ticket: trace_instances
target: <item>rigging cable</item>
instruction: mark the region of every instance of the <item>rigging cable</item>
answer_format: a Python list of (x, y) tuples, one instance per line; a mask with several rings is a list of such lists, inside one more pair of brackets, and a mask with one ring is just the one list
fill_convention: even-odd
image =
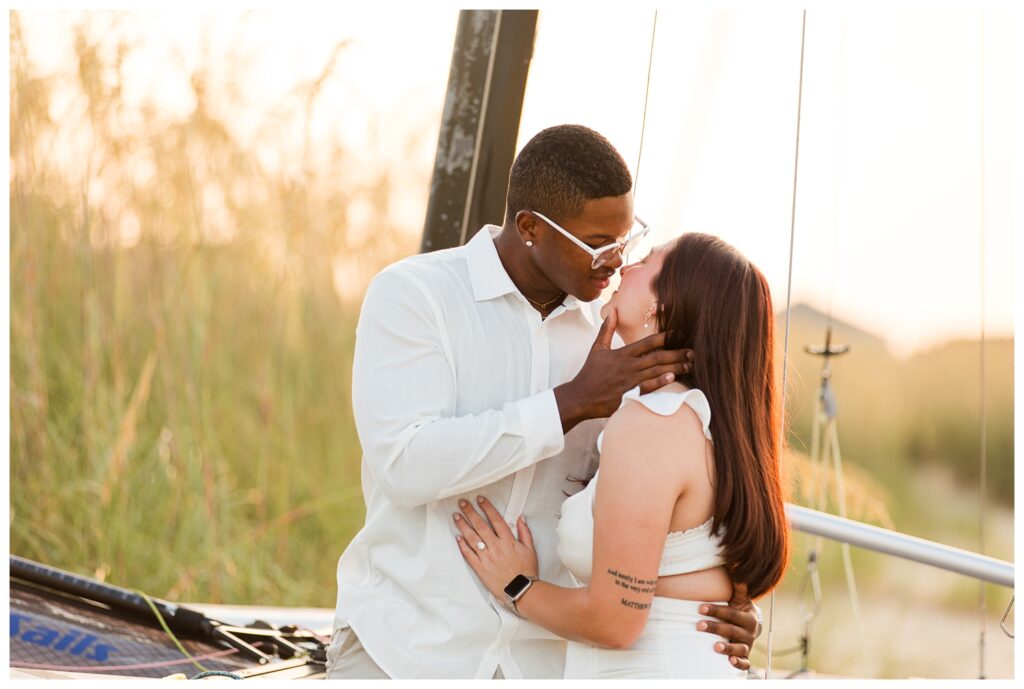
[(96, 666), (98, 665), (78, 666), (44, 664), (19, 661), (12, 661), (11, 669), (29, 669), (46, 670), (62, 672), (79, 672), (98, 673), (159, 668), (168, 668), (178, 665), (186, 664), (200, 660), (209, 660), (231, 656), (239, 653), (238, 649), (232, 648), (200, 655), (190, 656), (185, 658), (145, 663)]
[[(785, 442), (785, 403), (789, 362), (788, 351), (790, 328), (792, 277), (797, 191), (801, 115), (806, 29), (806, 8), (802, 13), (801, 45), (796, 128), (790, 237), (787, 284), (786, 307), (781, 398), (781, 418), (780, 442)], [(775, 590), (773, 589), (770, 599), (768, 625), (766, 642), (767, 646), (764, 679), (768, 679), (771, 670), (772, 648), (772, 636), (774, 617)]]
[[(636, 169), (633, 181), (633, 198), (635, 203), (638, 185), (643, 146), (645, 137), (646, 121), (653, 61), (658, 15), (658, 10), (655, 8), (650, 44), (643, 110), (642, 114), (641, 129)], [(628, 254), (622, 256), (624, 265), (628, 263), (629, 258)]]
[(649, 54), (642, 120), (639, 147), (637, 159), (636, 172), (634, 176), (633, 192), (634, 200), (635, 201), (638, 185), (645, 133), (650, 86), (652, 70), (655, 40), (658, 18), (658, 10), (655, 8), (651, 36)]
[[(986, 548), (985, 530), (987, 475), (987, 418), (986, 381), (985, 246), (985, 57), (984, 45), (985, 37), (984, 25), (985, 19), (984, 12), (980, 12), (979, 51), (979, 286), (980, 338), (979, 342), (980, 390), (980, 468), (979, 551), (984, 556)], [(985, 621), (987, 604), (984, 581), (979, 581), (979, 679), (985, 679), (985, 644), (986, 636)]]
[(142, 598), (153, 612), (163, 630), (169, 637), (181, 653), (187, 658), (202, 672), (206, 672), (209, 670), (198, 662), (185, 648), (169, 627), (163, 616), (150, 597), (142, 591), (131, 589), (134, 593)]
[[(839, 181), (842, 170), (843, 97), (845, 81), (846, 28), (844, 24), (841, 34), (840, 46), (839, 109), (838, 125), (839, 131), (837, 156), (838, 160), (833, 209), (833, 261), (834, 265), (827, 318), (828, 327), (830, 332), (833, 320), (832, 305), (836, 284), (836, 274), (835, 267), (838, 255), (838, 233)], [(847, 518), (846, 505), (846, 493), (843, 478), (842, 458), (838, 441), (837, 418), (834, 401), (832, 400), (831, 427), (831, 453), (834, 465), (837, 499), (840, 517)], [(845, 576), (853, 614), (857, 628), (859, 641), (863, 640), (864, 632), (857, 587), (854, 576), (850, 544), (843, 542), (841, 546)]]
[(1006, 636), (1011, 639), (1015, 639), (1015, 634), (1011, 632), (1006, 622), (1015, 601), (1015, 596), (1011, 596), (1009, 603), (1000, 621), (1000, 627)]
[[(833, 444), (827, 443), (823, 454), (821, 445), (822, 425), (828, 425), (827, 432), (832, 429), (835, 416), (835, 405), (829, 384), (829, 357), (831, 353), (831, 331), (838, 260), (839, 191), (841, 187), (842, 159), (843, 106), (846, 27), (843, 23), (839, 47), (839, 67), (837, 113), (837, 153), (836, 174), (833, 180), (832, 233), (832, 260), (831, 281), (828, 297), (825, 344), (822, 352), (824, 356), (819, 393), (816, 400), (811, 432), (810, 466), (813, 470), (814, 494), (808, 496), (819, 513), (827, 510), (826, 493), (828, 462), (822, 455), (828, 456)], [(813, 626), (822, 608), (822, 592), (819, 564), (819, 553), (823, 550), (824, 538), (819, 535), (813, 538), (807, 558), (798, 604), (803, 626), (798, 649), (802, 651), (800, 666), (790, 677), (809, 670), (810, 640)], [(806, 603), (809, 589), (812, 596), (813, 606), (809, 608)], [(819, 353), (813, 348), (804, 347), (809, 354)]]

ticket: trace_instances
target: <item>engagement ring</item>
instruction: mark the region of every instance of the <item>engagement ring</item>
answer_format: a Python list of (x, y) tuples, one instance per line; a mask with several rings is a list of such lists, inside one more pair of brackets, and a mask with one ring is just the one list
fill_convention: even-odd
[(482, 551), (486, 548), (486, 544), (483, 541), (479, 541), (476, 545), (477, 549)]

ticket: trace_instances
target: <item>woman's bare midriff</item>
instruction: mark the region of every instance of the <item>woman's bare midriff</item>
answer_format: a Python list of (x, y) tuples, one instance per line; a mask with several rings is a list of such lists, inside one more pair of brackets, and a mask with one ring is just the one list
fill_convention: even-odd
[(696, 572), (660, 577), (656, 583), (655, 596), (684, 600), (703, 601), (728, 601), (732, 595), (732, 583), (724, 567), (722, 566)]

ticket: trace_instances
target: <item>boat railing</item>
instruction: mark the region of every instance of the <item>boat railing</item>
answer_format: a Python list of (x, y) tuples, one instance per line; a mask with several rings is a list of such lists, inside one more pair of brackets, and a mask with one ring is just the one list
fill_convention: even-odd
[(801, 532), (815, 535), (861, 548), (921, 563), (1013, 589), (1014, 585), (1014, 567), (1012, 563), (886, 529), (787, 503), (786, 510), (791, 527)]

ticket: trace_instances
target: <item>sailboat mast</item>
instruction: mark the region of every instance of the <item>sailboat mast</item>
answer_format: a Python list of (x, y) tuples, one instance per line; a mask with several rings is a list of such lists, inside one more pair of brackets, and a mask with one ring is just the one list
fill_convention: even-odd
[(538, 11), (534, 10), (462, 10), (459, 16), (421, 246), (421, 253), (462, 245), (485, 223), (501, 224), (503, 219), (508, 173), (514, 158), (529, 65), (532, 56)]

